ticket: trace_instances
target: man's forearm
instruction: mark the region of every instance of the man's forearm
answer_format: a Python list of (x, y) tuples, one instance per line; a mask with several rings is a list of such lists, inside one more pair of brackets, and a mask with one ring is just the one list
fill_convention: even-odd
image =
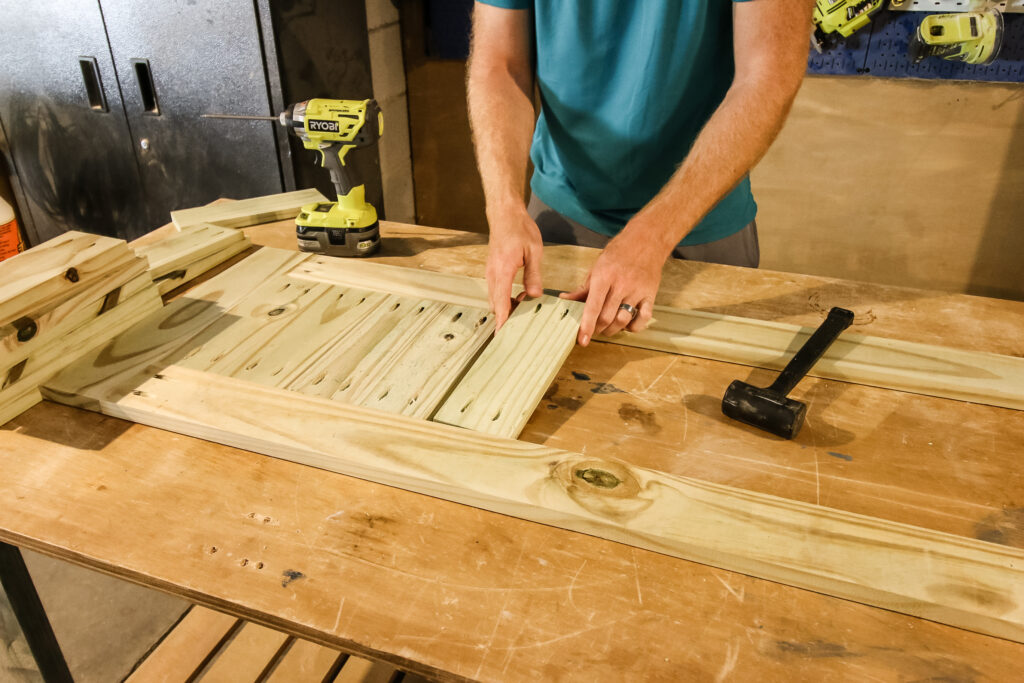
[(475, 58), (470, 61), (467, 80), (469, 115), (478, 165), (483, 184), (489, 221), (493, 224), (492, 215), (524, 203), (524, 190), (529, 152), (535, 121), (532, 101), (528, 93), (532, 91), (532, 78), (528, 75), (514, 74), (506, 67)]
[[(807, 41), (805, 28), (809, 24), (810, 4), (807, 0), (755, 0), (735, 9), (742, 21), (734, 23), (737, 36), (737, 76), (722, 102), (704, 127), (681, 165), (662, 189), (634, 218), (626, 228), (626, 232), (640, 232), (667, 257), (676, 244), (686, 236), (720, 200), (732, 190), (763, 156), (781, 129), (806, 70)], [(770, 25), (757, 21), (767, 13)], [(768, 35), (757, 35), (759, 25)]]
[(668, 254), (700, 221), (716, 204), (738, 184), (767, 150), (781, 128), (792, 101), (792, 96), (768, 98), (754, 87), (731, 90), (703, 129), (683, 163), (659, 193), (636, 215), (634, 222), (638, 225), (659, 227), (649, 233)]

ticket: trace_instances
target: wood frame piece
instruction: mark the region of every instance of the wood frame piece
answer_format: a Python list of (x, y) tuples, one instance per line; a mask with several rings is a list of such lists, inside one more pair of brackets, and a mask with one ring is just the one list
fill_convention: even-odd
[(43, 395), (52, 400), (259, 453), (602, 538), (1015, 641), (1024, 643), (1024, 551), (1012, 548), (660, 472), (537, 445), (497, 437), (313, 397), (304, 397), (299, 411), (295, 393), (173, 366), (127, 384), (114, 381), (78, 384), (74, 367), (45, 386)]
[(208, 223), (229, 228), (241, 228), (264, 223), (268, 223), (296, 217), (303, 205), (327, 201), (325, 197), (315, 188), (282, 193), (173, 211), (170, 215), (173, 223), (179, 231), (185, 228), (202, 223)]

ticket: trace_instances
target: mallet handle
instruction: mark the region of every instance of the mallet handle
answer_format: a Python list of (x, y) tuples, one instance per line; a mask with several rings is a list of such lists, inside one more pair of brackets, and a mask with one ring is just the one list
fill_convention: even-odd
[(826, 318), (793, 357), (769, 388), (769, 391), (787, 395), (817, 362), (841, 333), (851, 325), (854, 319), (854, 312), (838, 307), (833, 307), (829, 312)]

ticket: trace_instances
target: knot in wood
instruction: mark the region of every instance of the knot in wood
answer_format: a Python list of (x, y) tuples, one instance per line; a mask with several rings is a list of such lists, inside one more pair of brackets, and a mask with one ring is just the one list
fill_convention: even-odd
[(610, 489), (614, 488), (620, 484), (621, 480), (611, 472), (604, 470), (593, 468), (587, 468), (585, 469), (578, 469), (574, 472), (574, 476), (594, 486), (605, 489)]
[(72, 267), (65, 272), (64, 278), (73, 283), (77, 283), (80, 278), (79, 274), (76, 268)]

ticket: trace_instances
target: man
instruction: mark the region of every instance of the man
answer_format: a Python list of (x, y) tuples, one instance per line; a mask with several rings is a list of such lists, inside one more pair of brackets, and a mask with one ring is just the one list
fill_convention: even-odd
[[(577, 341), (586, 346), (594, 335), (642, 330), (650, 320), (665, 261), (672, 256), (756, 267), (758, 257), (754, 205), (747, 175), (778, 133), (805, 73), (812, 3), (808, 0), (478, 0), (474, 10), (472, 47), (468, 73), (468, 101), (490, 232), (487, 278), (491, 305), (499, 328), (509, 316), (511, 286), (520, 268), (528, 296), (540, 296), (542, 240), (604, 246), (584, 284), (564, 297), (586, 301)], [(529, 210), (522, 195), (528, 157), (534, 162)], [(542, 108), (535, 127), (533, 104), (534, 53)]]

